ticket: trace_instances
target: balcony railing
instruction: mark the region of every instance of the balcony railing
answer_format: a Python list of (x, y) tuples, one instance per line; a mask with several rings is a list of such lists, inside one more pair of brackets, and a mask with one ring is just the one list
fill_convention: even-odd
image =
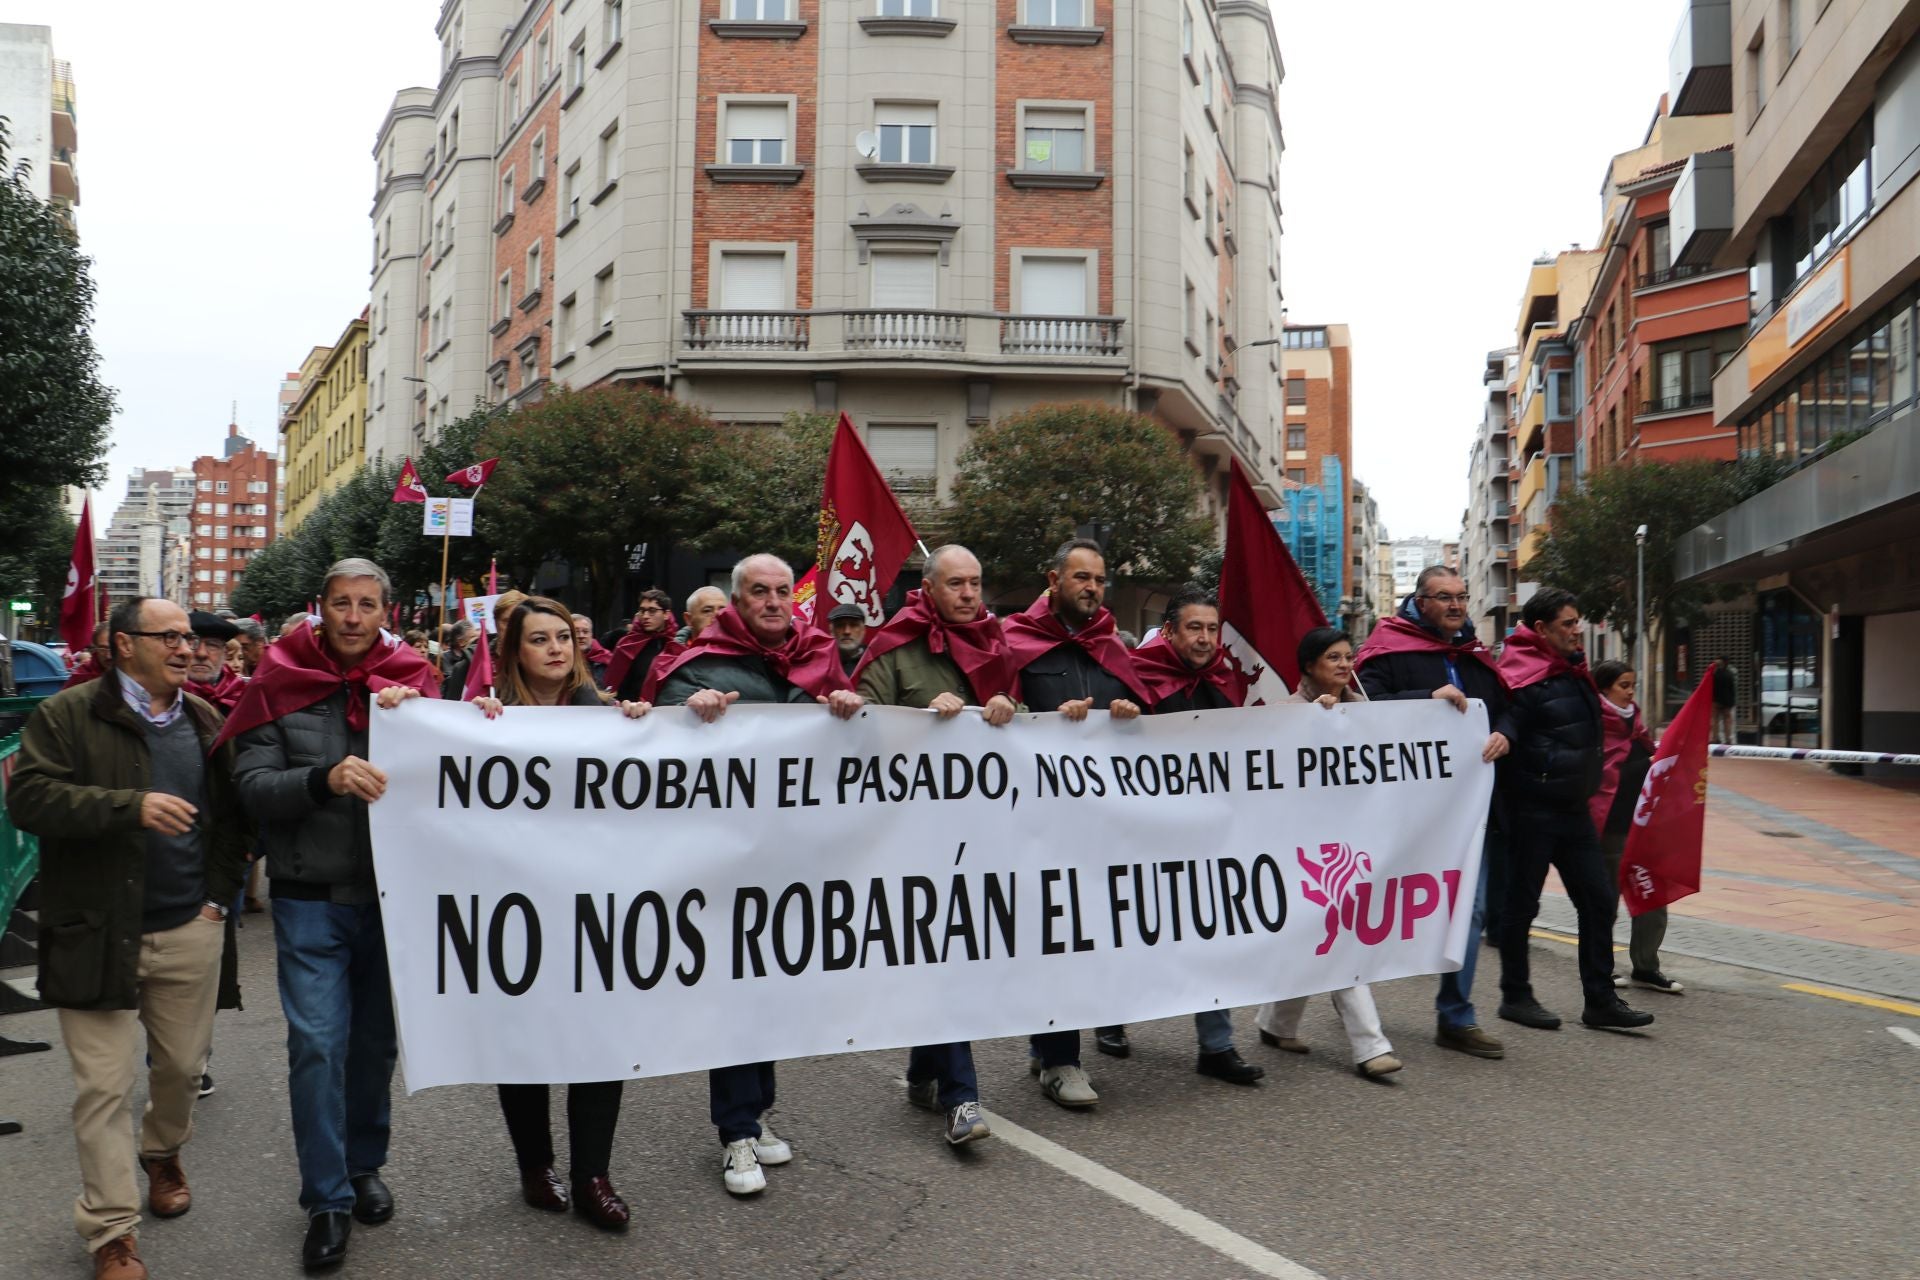
[(1681, 394), (1642, 402), (1637, 416), (1648, 416), (1658, 414), (1694, 410), (1712, 406), (1712, 393), (1710, 389), (1698, 389)]
[(1113, 360), (1125, 355), (1122, 318), (1023, 315), (911, 309), (783, 310), (695, 310), (683, 311), (683, 347), (689, 354), (814, 353), (928, 354), (937, 357), (1019, 357), (1031, 359)]
[(1709, 265), (1678, 264), (1640, 275), (1637, 281), (1637, 287), (1644, 289), (1706, 274), (1712, 269)]

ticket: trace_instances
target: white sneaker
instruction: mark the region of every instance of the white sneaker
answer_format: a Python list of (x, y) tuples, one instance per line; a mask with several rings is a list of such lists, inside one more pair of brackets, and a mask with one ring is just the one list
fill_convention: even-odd
[(1083, 1068), (1077, 1065), (1044, 1068), (1039, 1074), (1039, 1082), (1044, 1093), (1059, 1105), (1072, 1108), (1091, 1106), (1098, 1102), (1098, 1096)]
[(751, 1140), (756, 1157), (761, 1165), (782, 1165), (792, 1160), (794, 1154), (789, 1144), (774, 1133), (762, 1119), (760, 1137)]
[(765, 1176), (755, 1152), (754, 1139), (743, 1138), (727, 1143), (723, 1156), (723, 1179), (727, 1191), (739, 1197), (760, 1193), (766, 1186)]

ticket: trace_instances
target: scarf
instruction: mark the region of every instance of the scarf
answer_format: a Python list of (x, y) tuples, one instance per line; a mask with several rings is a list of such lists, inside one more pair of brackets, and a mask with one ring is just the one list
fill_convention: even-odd
[(1592, 683), (1582, 654), (1576, 661), (1561, 654), (1528, 625), (1521, 624), (1508, 638), (1498, 665), (1498, 671), (1510, 690), (1516, 691), (1565, 673), (1575, 673), (1591, 687)]
[(763, 646), (734, 607), (728, 605), (681, 651), (665, 662), (656, 659), (642, 692), (643, 701), (653, 702), (662, 684), (677, 668), (699, 659), (711, 657), (755, 658), (761, 660), (774, 675), (818, 698), (851, 687), (839, 659), (837, 648), (829, 632), (791, 624), (785, 640), (777, 647)]
[(1194, 695), (1202, 684), (1211, 684), (1225, 696), (1231, 706), (1238, 707), (1244, 705), (1250, 682), (1226, 653), (1224, 647), (1217, 648), (1212, 659), (1205, 667), (1194, 669), (1168, 644), (1164, 631), (1130, 653), (1140, 680), (1146, 685), (1150, 703), (1156, 705), (1176, 694)]
[(948, 656), (963, 673), (976, 700), (982, 705), (996, 695), (1004, 695), (1017, 702), (1018, 679), (999, 618), (986, 609), (970, 623), (955, 623), (944, 620), (922, 590), (910, 590), (903, 605), (882, 627), (870, 633), (866, 649), (853, 675), (855, 683), (865, 667), (883, 654), (924, 638), (931, 654)]
[(247, 679), (222, 666), (219, 679), (210, 683), (202, 683), (190, 680), (185, 687), (186, 691), (200, 697), (225, 712), (230, 714), (238, 704), (248, 683)]
[(105, 673), (105, 669), (95, 661), (92, 654), (88, 653), (74, 670), (62, 686), (62, 690), (73, 688), (100, 678)]
[(1634, 705), (1621, 709), (1602, 694), (1602, 774), (1600, 787), (1590, 799), (1590, 812), (1596, 831), (1605, 832), (1625, 767), (1636, 744), (1644, 748), (1650, 759), (1656, 748)]
[(1377, 623), (1368, 637), (1355, 662), (1356, 672), (1372, 660), (1389, 654), (1417, 652), (1437, 653), (1454, 660), (1465, 658), (1476, 662), (1505, 683), (1505, 678), (1487, 646), (1478, 639), (1469, 622), (1453, 642), (1446, 641), (1419, 615), (1414, 595), (1409, 594), (1396, 614)]
[[(653, 634), (635, 630), (622, 637), (612, 652), (605, 659), (607, 666), (603, 676), (606, 688), (613, 691), (619, 690), (631, 668), (649, 646), (657, 644), (661, 646), (649, 662), (656, 664), (663, 658), (681, 653), (684, 647), (674, 640), (673, 617), (669, 613), (669, 626)], [(589, 661), (595, 661), (590, 652)]]
[(1043, 593), (1029, 608), (1004, 620), (1004, 632), (1015, 669), (1024, 670), (1030, 663), (1061, 645), (1076, 645), (1085, 651), (1105, 670), (1128, 687), (1145, 707), (1153, 701), (1134, 665), (1134, 655), (1119, 638), (1113, 614), (1104, 607), (1079, 632), (1070, 632), (1051, 609), (1051, 593)]
[(410, 686), (429, 697), (439, 697), (439, 681), (432, 666), (409, 646), (383, 633), (354, 667), (345, 670), (323, 645), (316, 627), (306, 625), (268, 647), (261, 662), (220, 731), (215, 747), (252, 729), (318, 703), (344, 687), (347, 697), (346, 721), (351, 731), (364, 731), (368, 723), (368, 695), (394, 685)]

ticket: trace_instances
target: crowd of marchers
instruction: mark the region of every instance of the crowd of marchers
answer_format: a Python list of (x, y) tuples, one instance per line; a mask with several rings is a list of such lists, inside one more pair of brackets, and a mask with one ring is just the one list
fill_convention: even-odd
[[(1009, 725), (1021, 711), (1116, 718), (1241, 706), (1247, 682), (1223, 646), (1217, 602), (1196, 587), (1174, 592), (1147, 643), (1133, 645), (1104, 603), (1109, 582), (1100, 545), (1079, 539), (1059, 547), (1032, 607), (1003, 618), (989, 611), (979, 560), (960, 545), (935, 549), (903, 606), (876, 628), (857, 604), (832, 607), (822, 629), (795, 619), (793, 569), (770, 554), (736, 564), (728, 592), (705, 586), (686, 600), (683, 625), (665, 592), (646, 591), (628, 628), (596, 638), (589, 620), (550, 598), (510, 591), (497, 598), (491, 636), (459, 622), (438, 650), (426, 634), (390, 635), (391, 583), (370, 560), (340, 560), (318, 585), (317, 613), (293, 615), (270, 642), (258, 621), (223, 618), (150, 597), (117, 603), (73, 683), (29, 718), (7, 800), (13, 821), (41, 839), (39, 992), (57, 1011), (75, 1082), (73, 1122), (82, 1180), (74, 1217), (97, 1278), (146, 1277), (135, 1238), (143, 1210), (176, 1218), (193, 1204), (182, 1158), (197, 1100), (210, 1092), (214, 1010), (237, 1005), (234, 912), (271, 910), (308, 1270), (341, 1265), (354, 1227), (388, 1222), (397, 1200), (384, 1180), (397, 1043), (368, 814), (388, 780), (367, 758), (369, 715), (413, 697), (461, 698), (489, 717), (518, 706), (586, 706), (634, 718), (677, 705), (711, 723), (739, 703), (811, 703), (842, 719), (873, 703)], [(1664, 911), (1635, 918), (1629, 975), (1613, 972), (1617, 860), (1653, 746), (1634, 705), (1634, 673), (1617, 662), (1585, 666), (1577, 601), (1557, 589), (1537, 592), (1497, 656), (1472, 632), (1463, 580), (1436, 566), (1358, 651), (1344, 632), (1324, 627), (1300, 637), (1295, 702), (1327, 709), (1367, 699), (1480, 700), (1491, 725), (1482, 758), (1498, 762), (1464, 966), (1437, 982), (1436, 1043), (1479, 1059), (1502, 1059), (1507, 1047), (1482, 1026), (1472, 997), (1480, 935), (1499, 953), (1501, 1020), (1546, 1031), (1561, 1023), (1533, 994), (1528, 939), (1548, 867), (1555, 867), (1577, 912), (1584, 1023), (1628, 1030), (1654, 1021), (1619, 998), (1622, 985), (1679, 993), (1659, 967)], [(630, 1216), (609, 1172), (623, 1083), (568, 1084), (565, 1176), (555, 1153), (546, 1085), (497, 1086), (509, 1158), (526, 1205), (623, 1231)], [(708, 1072), (724, 1190), (750, 1197), (795, 1151), (765, 1120), (775, 1100), (776, 1065), (765, 1061)], [(907, 1100), (937, 1116), (943, 1141), (959, 1146), (991, 1136), (970, 1044), (915, 1046), (906, 1060)], [(1029, 1068), (1047, 1099), (1070, 1109), (1097, 1105), (1078, 1030), (1033, 1034)], [(1402, 1069), (1365, 985), (1331, 993), (1361, 1078), (1381, 1081)], [(1230, 1085), (1254, 1086), (1266, 1071), (1235, 1048), (1230, 1010), (1196, 1013), (1197, 1072)], [(1262, 1046), (1300, 1055), (1303, 998), (1267, 1004), (1254, 1017)], [(136, 1139), (129, 1104), (141, 1050), (148, 1054), (148, 1101)], [(1099, 1054), (1128, 1057), (1126, 1027), (1094, 1028)]]

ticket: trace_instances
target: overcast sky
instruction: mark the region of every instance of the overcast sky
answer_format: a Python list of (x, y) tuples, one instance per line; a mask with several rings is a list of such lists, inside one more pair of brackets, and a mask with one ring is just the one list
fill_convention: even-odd
[[(1599, 234), (1599, 187), (1610, 155), (1639, 144), (1661, 92), (1681, 0), (1618, 0), (1601, 8), (1565, 0), (1272, 1), (1284, 60), (1283, 281), (1294, 323), (1346, 322), (1354, 328), (1356, 462), (1392, 534), (1454, 536), (1465, 504), (1467, 451), (1481, 410), (1483, 353), (1512, 342), (1519, 292), (1532, 257)], [(76, 79), (82, 247), (94, 258), (104, 375), (121, 399), (97, 529), (117, 503), (130, 467), (183, 464), (218, 447), (235, 401), (241, 429), (271, 448), (278, 381), (313, 345), (329, 343), (367, 301), (373, 135), (396, 88), (430, 81), (437, 65), (436, 0), (340, 0), (318, 9), (253, 0), (197, 0), (187, 9), (122, 0), (0, 0), (0, 21), (48, 24)]]

